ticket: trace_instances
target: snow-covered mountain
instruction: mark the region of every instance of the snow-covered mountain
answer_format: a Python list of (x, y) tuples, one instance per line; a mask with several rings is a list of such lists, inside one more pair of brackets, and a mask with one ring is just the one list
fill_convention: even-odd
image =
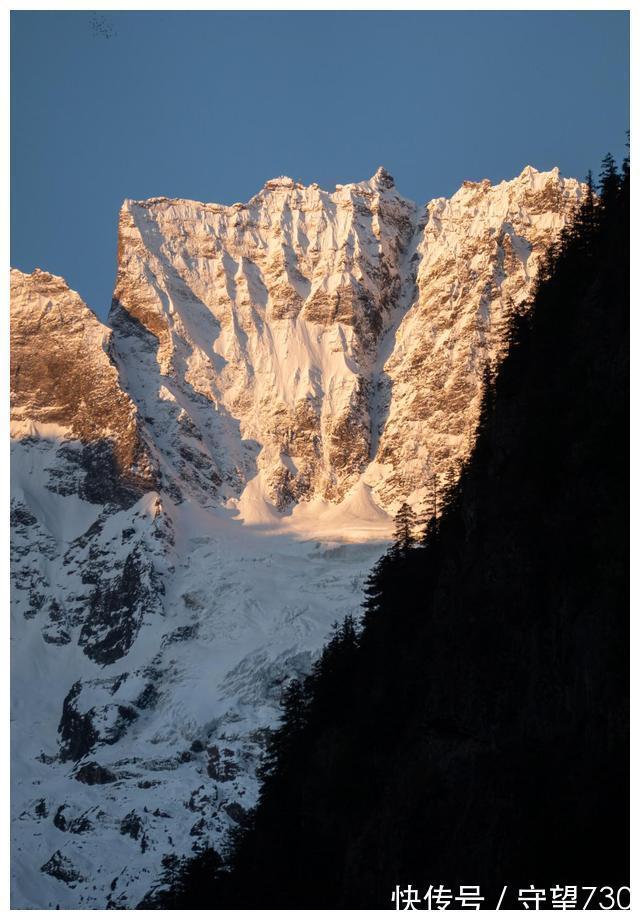
[(13, 907), (134, 907), (179, 858), (211, 843), (220, 845), (228, 828), (242, 823), (257, 794), (255, 769), (285, 682), (308, 669), (335, 620), (358, 611), (367, 572), (389, 539), (393, 512), (405, 498), (420, 510), (428, 484), (450, 478), (473, 444), (484, 366), (500, 359), (510, 316), (528, 298), (541, 255), (564, 224), (583, 192), (579, 182), (527, 167), (517, 179), (499, 184), (465, 182), (455, 196), (420, 207), (400, 196), (390, 175), (381, 168), (371, 180), (326, 191), (282, 177), (271, 181), (245, 205), (224, 206), (164, 198), (125, 202), (120, 213), (118, 273), (108, 328), (61, 279), (43, 272), (11, 272)]

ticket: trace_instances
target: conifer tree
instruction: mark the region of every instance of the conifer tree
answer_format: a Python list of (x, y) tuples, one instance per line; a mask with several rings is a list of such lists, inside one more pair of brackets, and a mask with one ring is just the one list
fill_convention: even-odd
[(439, 508), (438, 476), (435, 472), (427, 480), (426, 488), (425, 507), (422, 520), (419, 527), (420, 539), (421, 544), (426, 545), (437, 530), (437, 520)]
[[(623, 191), (628, 188), (630, 173), (630, 162), (629, 153), (627, 153), (622, 164), (622, 173), (621, 182)], [(628, 152), (630, 148), (630, 135), (627, 131), (627, 141), (626, 145)]]
[(289, 683), (284, 692), (281, 700), (282, 712), (280, 725), (271, 736), (266, 746), (265, 756), (259, 769), (260, 778), (265, 780), (273, 774), (277, 764), (286, 762), (290, 750), (292, 738), (299, 734), (306, 722), (307, 706), (307, 696), (305, 684), (295, 678)]
[(605, 210), (611, 207), (616, 201), (619, 195), (620, 191), (621, 178), (614, 159), (610, 152), (603, 158), (599, 180), (599, 191), (600, 199)]
[(459, 466), (457, 462), (453, 462), (445, 471), (443, 479), (442, 502), (444, 506), (449, 506), (454, 501), (459, 474)]
[(395, 516), (394, 542), (400, 551), (405, 552), (413, 546), (414, 538), (414, 533), (416, 525), (416, 515), (406, 501), (402, 503)]
[[(585, 181), (587, 186), (583, 201), (578, 209), (574, 223), (573, 230), (577, 254), (581, 252), (584, 257), (592, 258), (594, 241), (596, 233), (598, 220), (598, 204), (596, 196), (592, 172), (589, 169)], [(545, 280), (550, 280), (552, 273)]]

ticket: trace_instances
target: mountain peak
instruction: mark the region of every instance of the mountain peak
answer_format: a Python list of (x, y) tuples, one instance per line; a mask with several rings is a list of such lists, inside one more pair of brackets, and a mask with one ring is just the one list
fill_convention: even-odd
[(271, 189), (284, 188), (289, 189), (302, 188), (303, 186), (290, 177), (286, 176), (279, 176), (265, 182), (264, 189)]
[(30, 274), (16, 268), (11, 268), (10, 276), (11, 282), (11, 301), (12, 319), (17, 320), (22, 313), (26, 313), (32, 322), (34, 310), (40, 310), (43, 314), (49, 314), (55, 304), (55, 317), (49, 321), (62, 322), (65, 317), (76, 317), (85, 321), (93, 322), (106, 332), (106, 329), (76, 291), (71, 289), (64, 278), (36, 267)]
[(389, 189), (395, 187), (395, 181), (393, 176), (386, 170), (384, 166), (379, 166), (372, 178), (370, 182), (382, 188)]

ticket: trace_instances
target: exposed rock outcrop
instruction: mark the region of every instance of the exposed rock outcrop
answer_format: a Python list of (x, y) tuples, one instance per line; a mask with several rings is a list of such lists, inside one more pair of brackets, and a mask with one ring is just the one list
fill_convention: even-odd
[(85, 476), (81, 486), (72, 485), (71, 490), (96, 503), (108, 500), (130, 501), (154, 485), (153, 467), (141, 434), (135, 406), (120, 384), (118, 372), (110, 357), (111, 334), (63, 279), (37, 269), (31, 275), (11, 269), (11, 358), (10, 365), (12, 437), (19, 439), (32, 437), (59, 438), (82, 443), (81, 451), (68, 447), (68, 458)]
[[(168, 393), (159, 412), (157, 396), (147, 385), (130, 390), (142, 414), (154, 416), (153, 433), (189, 488), (209, 490), (224, 481), (235, 495), (257, 471), (262, 495), (280, 511), (316, 496), (338, 502), (363, 475), (382, 507), (392, 509), (434, 474), (443, 476), (466, 456), (476, 425), (483, 366), (499, 358), (511, 313), (527, 300), (541, 254), (575, 207), (581, 193), (580, 183), (527, 167), (518, 178), (492, 187), (489, 182), (466, 182), (451, 199), (436, 199), (422, 209), (400, 196), (390, 175), (381, 168), (369, 182), (337, 187), (333, 194), (286, 179), (272, 180), (246, 205), (221, 206), (166, 199), (125, 202), (120, 217), (119, 268), (112, 313), (117, 357), (130, 381), (144, 354)], [(199, 451), (195, 457), (190, 439), (196, 433)], [(254, 442), (261, 448), (257, 459), (249, 448)]]

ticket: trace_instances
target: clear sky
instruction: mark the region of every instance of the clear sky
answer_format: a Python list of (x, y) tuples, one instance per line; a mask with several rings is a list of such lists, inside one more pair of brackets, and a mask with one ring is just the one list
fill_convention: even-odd
[(247, 200), (271, 177), (284, 175), (332, 189), (335, 183), (369, 178), (381, 163), (394, 175), (400, 192), (420, 202), (454, 192), (464, 179), (511, 179), (528, 163), (542, 170), (558, 164), (563, 174), (583, 177), (590, 166), (597, 173), (602, 155), (624, 156), (629, 116), (629, 20), (626, 12), (220, 13), (12, 12), (11, 17), (11, 120), (12, 264), (28, 272), (37, 266), (65, 277), (99, 315), (106, 316), (115, 275), (117, 214), (122, 199), (167, 196), (228, 203)]

